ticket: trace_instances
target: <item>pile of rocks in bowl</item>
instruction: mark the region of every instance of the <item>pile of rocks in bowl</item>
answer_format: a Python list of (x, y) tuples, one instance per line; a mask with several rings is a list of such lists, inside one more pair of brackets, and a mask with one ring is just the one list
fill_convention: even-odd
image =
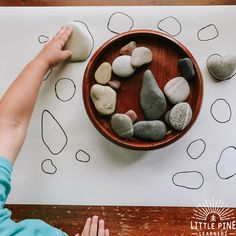
[(113, 73), (120, 77), (129, 77), (134, 74), (136, 69), (146, 64), (152, 63), (152, 53), (150, 49), (146, 47), (136, 47), (136, 42), (132, 41), (120, 49), (120, 55), (111, 63), (105, 62), (100, 65), (96, 71), (94, 76), (97, 83), (92, 86), (90, 92), (90, 96), (97, 111), (103, 115), (111, 115), (111, 127), (114, 133), (121, 138), (126, 139), (138, 138), (144, 140), (159, 141), (165, 138), (167, 130), (174, 129), (178, 131), (184, 130), (190, 122), (192, 117), (192, 110), (190, 105), (186, 101), (190, 93), (190, 88), (189, 83), (195, 76), (195, 71), (192, 61), (188, 58), (180, 59), (178, 63), (182, 76), (176, 77), (168, 81), (164, 87), (163, 92), (160, 88), (151, 70), (147, 70), (144, 72), (140, 96), (140, 104), (144, 114), (145, 120), (137, 121), (137, 115), (134, 110), (130, 110), (125, 113), (114, 113), (116, 107), (117, 93), (121, 85), (120, 80), (111, 80)]

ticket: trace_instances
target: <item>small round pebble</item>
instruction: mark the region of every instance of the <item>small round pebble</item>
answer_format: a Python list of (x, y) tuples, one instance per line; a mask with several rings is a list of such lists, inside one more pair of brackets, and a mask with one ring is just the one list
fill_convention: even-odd
[(117, 80), (112, 80), (108, 82), (108, 85), (112, 88), (116, 90), (118, 90), (121, 86), (121, 82)]
[(110, 64), (111, 63), (105, 62), (101, 64), (98, 68), (95, 73), (95, 80), (100, 84), (106, 84), (110, 81), (112, 73), (112, 69)]
[(137, 120), (137, 116), (136, 112), (132, 110), (128, 110), (125, 114), (129, 116), (133, 123)]
[(187, 81), (182, 77), (177, 77), (168, 81), (164, 88), (164, 92), (170, 103), (175, 104), (182, 102), (183, 102), (186, 100), (190, 93), (190, 87)]
[(166, 125), (171, 126), (170, 121), (169, 117), (170, 119), (170, 110), (166, 112), (164, 118)]
[(171, 110), (169, 119), (170, 121), (171, 126), (176, 130), (181, 131), (185, 129), (190, 122), (192, 117), (192, 110), (189, 104), (185, 102), (181, 103), (179, 103), (174, 106)]
[(136, 47), (136, 42), (134, 41), (129, 42), (127, 45), (126, 45), (120, 49), (120, 55), (129, 55), (131, 56), (133, 51)]
[(159, 120), (155, 120), (153, 121), (140, 121), (134, 124), (134, 136), (138, 138), (148, 140), (159, 141), (163, 139), (165, 137), (166, 133), (166, 127), (165, 123)]
[(116, 104), (116, 99), (117, 95), (115, 91), (110, 87), (97, 84), (94, 84), (91, 89), (90, 92), (90, 96), (94, 104), (96, 109), (100, 114), (104, 115), (108, 115), (112, 114), (115, 110)]
[(131, 63), (133, 67), (139, 67), (145, 64), (147, 64), (151, 62), (152, 60), (152, 54), (151, 50), (145, 47), (138, 47), (134, 49), (132, 53), (131, 59)]
[(119, 113), (117, 113), (113, 115), (111, 121), (111, 125), (112, 129), (119, 137), (124, 139), (128, 139), (132, 138), (134, 132), (133, 125), (132, 121), (128, 115)]
[(135, 71), (135, 69), (131, 64), (131, 57), (128, 55), (123, 55), (118, 57), (113, 61), (112, 66), (112, 70), (114, 73), (115, 74), (120, 77), (128, 77), (132, 75)]
[(180, 69), (181, 74), (185, 79), (189, 81), (193, 79), (195, 76), (195, 70), (192, 62), (190, 58), (184, 58), (179, 60), (178, 65)]

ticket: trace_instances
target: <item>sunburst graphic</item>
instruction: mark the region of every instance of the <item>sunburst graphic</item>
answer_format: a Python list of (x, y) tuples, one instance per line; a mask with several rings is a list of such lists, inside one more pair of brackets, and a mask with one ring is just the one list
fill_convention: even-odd
[[(205, 202), (197, 207), (197, 208), (192, 211), (194, 211), (194, 215), (192, 218), (192, 219), (202, 221), (206, 221), (208, 217), (209, 216), (213, 214), (214, 215), (218, 216), (220, 221), (224, 221), (231, 220), (235, 219), (235, 217), (232, 209), (228, 208), (226, 204), (225, 204), (220, 200), (221, 201), (217, 201), (213, 199), (214, 200), (205, 200)], [(215, 221), (216, 219), (215, 217), (211, 217), (211, 221)]]

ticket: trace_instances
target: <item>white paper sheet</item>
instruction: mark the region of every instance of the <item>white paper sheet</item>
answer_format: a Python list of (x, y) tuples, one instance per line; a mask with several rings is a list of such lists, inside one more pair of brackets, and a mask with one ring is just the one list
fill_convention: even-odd
[[(82, 63), (72, 63), (55, 68), (49, 76), (43, 83), (24, 146), (15, 164), (12, 180), (12, 190), (7, 203), (46, 204), (135, 205), (195, 206), (206, 200), (212, 199), (221, 200), (232, 207), (236, 207), (235, 187), (236, 176), (229, 177), (236, 173), (236, 157), (235, 142), (236, 119), (235, 115), (236, 109), (235, 94), (236, 78), (220, 83), (215, 82), (209, 74), (205, 65), (207, 57), (214, 53), (236, 55), (236, 29), (234, 25), (236, 18), (236, 6), (202, 7), (68, 7), (46, 8), (0, 8), (0, 77), (1, 83), (0, 92), (1, 96), (23, 67), (43, 46), (42, 42), (53, 35), (62, 24), (75, 20), (85, 22), (94, 38), (94, 48), (92, 54), (108, 39), (116, 34), (110, 31), (120, 32), (131, 29), (149, 29), (158, 30), (157, 26), (171, 34), (191, 51), (199, 64), (203, 75), (204, 83), (204, 99), (200, 115), (193, 127), (182, 139), (169, 146), (159, 150), (147, 151), (135, 151), (122, 148), (105, 139), (95, 128), (91, 123), (85, 111), (82, 98), (82, 84), (83, 74), (89, 59)], [(45, 138), (51, 147), (51, 153), (44, 143), (41, 136), (41, 117), (44, 110), (44, 119)], [(42, 171), (42, 164), (46, 171), (55, 174), (47, 174)], [(222, 121), (229, 121), (221, 124), (215, 120)], [(207, 26), (203, 31), (198, 31)], [(58, 122), (62, 128), (58, 128)], [(65, 148), (61, 150), (66, 142)], [(51, 161), (56, 168), (52, 166)]]

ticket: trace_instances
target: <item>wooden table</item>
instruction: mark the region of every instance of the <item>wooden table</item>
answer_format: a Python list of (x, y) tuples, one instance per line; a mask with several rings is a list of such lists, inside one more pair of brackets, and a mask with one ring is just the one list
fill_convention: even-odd
[[(79, 206), (45, 205), (6, 205), (13, 213), (13, 220), (18, 221), (29, 218), (39, 218), (56, 227), (60, 228), (65, 231), (70, 235), (73, 235), (78, 232), (81, 232), (86, 218), (96, 215), (104, 219), (111, 232), (111, 235), (128, 236), (181, 236), (190, 235), (192, 234), (190, 223), (194, 208), (172, 207), (137, 207), (133, 206), (128, 207), (106, 206)], [(225, 5), (236, 4), (236, 0), (178, 0), (121, 0), (50, 0), (0, 0), (0, 6), (70, 6), (111, 5)], [(236, 216), (236, 209), (232, 209), (235, 216)]]

